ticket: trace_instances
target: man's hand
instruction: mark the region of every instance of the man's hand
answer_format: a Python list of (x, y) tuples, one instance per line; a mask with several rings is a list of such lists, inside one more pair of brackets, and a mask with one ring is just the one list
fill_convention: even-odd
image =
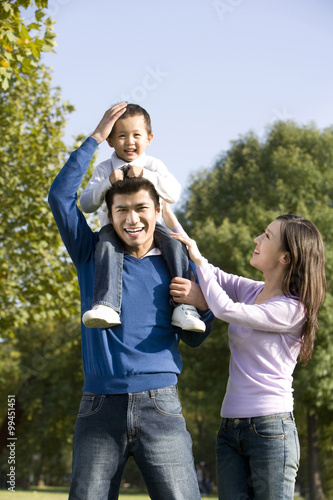
[(115, 123), (120, 116), (125, 112), (127, 104), (125, 101), (121, 103), (117, 104), (112, 107), (106, 111), (102, 119), (91, 136), (95, 138), (99, 144), (100, 143), (103, 142), (110, 134)]
[(208, 309), (208, 306), (200, 287), (194, 280), (194, 276), (192, 281), (179, 277), (177, 277), (172, 279), (170, 286), (170, 293), (175, 303), (182, 303), (192, 305), (198, 309), (203, 311)]

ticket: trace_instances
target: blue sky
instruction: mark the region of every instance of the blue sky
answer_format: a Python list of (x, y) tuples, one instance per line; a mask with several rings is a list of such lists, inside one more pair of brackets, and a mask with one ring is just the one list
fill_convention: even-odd
[[(333, 125), (333, 2), (329, 0), (171, 0), (49, 0), (48, 13), (56, 20), (55, 31), (58, 35), (56, 53), (43, 56), (44, 63), (53, 68), (53, 83), (61, 87), (63, 99), (74, 105), (76, 110), (68, 120), (65, 140), (70, 146), (73, 142), (72, 137), (81, 133), (89, 136), (107, 108), (123, 99), (140, 104), (151, 114), (154, 138), (146, 153), (162, 160), (186, 189), (190, 174), (212, 166), (219, 155), (230, 147), (230, 142), (251, 130), (262, 136), (266, 127), (278, 119), (294, 119), (300, 126), (314, 122), (320, 129)], [(99, 162), (109, 157), (111, 150), (106, 144), (99, 147)]]

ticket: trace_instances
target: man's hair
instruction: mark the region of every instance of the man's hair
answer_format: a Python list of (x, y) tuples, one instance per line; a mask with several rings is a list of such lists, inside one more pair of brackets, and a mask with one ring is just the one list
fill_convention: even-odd
[(159, 196), (153, 184), (147, 179), (143, 177), (125, 177), (123, 180), (115, 182), (109, 189), (106, 193), (105, 197), (105, 201), (108, 209), (108, 213), (111, 214), (111, 210), (113, 203), (115, 194), (127, 195), (134, 194), (141, 190), (145, 190), (148, 192), (154, 203), (155, 209), (157, 209), (159, 205)]
[[(143, 116), (145, 122), (147, 133), (149, 136), (152, 132), (151, 119), (149, 113), (143, 108), (139, 105), (130, 103), (129, 105), (128, 103), (125, 112), (119, 117), (117, 121), (120, 120), (124, 119), (128, 117), (138, 116), (139, 115)], [(108, 138), (110, 138), (112, 134), (112, 130), (111, 132)]]

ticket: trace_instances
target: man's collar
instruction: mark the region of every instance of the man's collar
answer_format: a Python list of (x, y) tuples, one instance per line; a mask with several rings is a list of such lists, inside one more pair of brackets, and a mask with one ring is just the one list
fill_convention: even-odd
[(155, 256), (160, 255), (162, 254), (160, 249), (156, 247), (152, 249), (147, 253), (147, 254), (142, 257), (142, 258), (151, 256)]
[[(162, 255), (162, 253), (160, 249), (156, 247), (155, 247), (152, 249), (146, 254), (142, 257), (139, 259), (144, 259), (146, 257), (157, 256)], [(128, 253), (127, 251), (126, 253)]]

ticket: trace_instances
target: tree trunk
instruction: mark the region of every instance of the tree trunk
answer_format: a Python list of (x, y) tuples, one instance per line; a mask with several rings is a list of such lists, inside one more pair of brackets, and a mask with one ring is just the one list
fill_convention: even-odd
[(318, 434), (318, 417), (316, 413), (310, 412), (309, 409), (307, 413), (308, 435), (308, 448), (309, 480), (309, 490), (310, 500), (324, 500), (325, 496), (322, 483), (320, 468)]

